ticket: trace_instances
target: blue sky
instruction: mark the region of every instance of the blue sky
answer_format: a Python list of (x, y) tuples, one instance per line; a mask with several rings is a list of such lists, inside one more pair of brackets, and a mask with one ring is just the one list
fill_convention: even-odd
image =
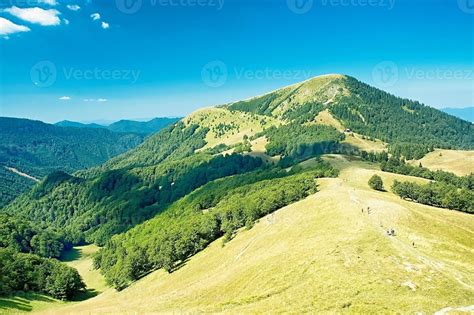
[(220, 104), (253, 96), (324, 73), (340, 73), (347, 74), (400, 96), (416, 99), (434, 107), (464, 107), (474, 105), (473, 41), (474, 0), (78, 0), (74, 1), (52, 0), (1, 0), (0, 5), (0, 115), (37, 119), (54, 122), (65, 119), (82, 121), (185, 115), (200, 107)]

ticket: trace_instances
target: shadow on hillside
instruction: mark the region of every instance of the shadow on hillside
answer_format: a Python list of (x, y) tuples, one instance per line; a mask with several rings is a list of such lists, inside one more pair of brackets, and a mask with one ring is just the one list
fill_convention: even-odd
[(81, 249), (73, 248), (61, 254), (60, 261), (65, 262), (71, 262), (79, 259), (83, 256), (82, 251)]
[(98, 295), (99, 293), (97, 290), (93, 289), (88, 289), (74, 296), (71, 300), (71, 301), (78, 302), (84, 301), (92, 298)]
[(55, 300), (49, 297), (42, 295), (38, 294), (26, 293), (21, 293), (21, 292), (14, 296), (0, 298), (0, 313), (7, 312), (12, 312), (19, 311), (28, 312), (32, 310), (31, 302), (37, 301), (40, 302), (54, 302)]
[(180, 262), (174, 266), (170, 273), (172, 273), (180, 269), (185, 266), (187, 262), (188, 262), (190, 258), (189, 258), (185, 259), (186, 260)]

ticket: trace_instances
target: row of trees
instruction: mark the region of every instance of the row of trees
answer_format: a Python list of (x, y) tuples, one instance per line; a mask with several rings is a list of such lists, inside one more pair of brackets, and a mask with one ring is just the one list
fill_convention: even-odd
[(382, 171), (390, 172), (405, 175), (413, 176), (444, 183), (447, 184), (452, 185), (458, 188), (464, 188), (468, 190), (474, 190), (474, 174), (469, 175), (460, 177), (450, 172), (443, 171), (439, 170), (435, 171), (430, 170), (421, 166), (414, 166), (406, 163), (404, 159), (400, 159), (395, 157), (393, 157), (381, 163), (381, 167)]
[(428, 205), (466, 212), (470, 213), (474, 213), (474, 191), (463, 188), (465, 189), (460, 189), (453, 185), (439, 182), (433, 182), (426, 185), (422, 185), (410, 182), (403, 182), (395, 181), (391, 190), (402, 198)]
[(407, 160), (419, 159), (423, 158), (426, 154), (434, 151), (434, 145), (428, 145), (417, 143), (393, 143), (395, 144), (390, 144), (388, 148), (388, 152), (393, 156), (399, 158), (403, 158)]

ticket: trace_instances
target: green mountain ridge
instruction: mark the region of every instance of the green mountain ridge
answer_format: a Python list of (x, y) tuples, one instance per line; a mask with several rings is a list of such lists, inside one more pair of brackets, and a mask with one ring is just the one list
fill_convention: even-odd
[[(387, 151), (398, 157), (424, 154), (436, 148), (474, 149), (474, 128), (472, 124), (411, 100), (399, 98), (343, 75), (328, 75), (311, 79), (252, 99), (198, 111), (148, 137), (142, 144), (95, 167), (78, 171), (72, 174), (54, 173), (2, 210), (12, 215), (19, 215), (62, 231), (72, 244), (94, 243), (103, 246), (95, 261), (109, 284), (121, 290), (155, 269), (174, 271), (182, 263), (224, 235), (224, 241), (231, 241), (240, 228), (251, 229), (257, 219), (316, 193), (315, 180), (337, 177), (338, 171), (332, 165), (319, 159), (320, 155), (334, 153), (352, 155), (376, 161), (388, 158)], [(309, 167), (301, 167), (301, 161), (315, 159)], [(382, 148), (370, 152), (364, 151), (372, 146)]]
[[(67, 172), (71, 172), (100, 164), (115, 156), (125, 152), (143, 142), (143, 136), (132, 134), (122, 134), (114, 133), (104, 129), (85, 129), (60, 127), (37, 121), (23, 119), (7, 118), (0, 117), (0, 164), (2, 177), (0, 177), (1, 195), (0, 206), (4, 205), (33, 185), (34, 181), (18, 174), (23, 173), (33, 177), (41, 178), (55, 171), (61, 170)], [(19, 173), (10, 172), (6, 167), (17, 169)]]
[[(165, 187), (181, 176), (194, 176), (179, 171), (178, 166), (191, 169), (220, 158), (213, 147), (231, 148), (246, 142), (251, 146), (249, 140), (264, 136), (270, 141), (264, 154), (290, 161), (323, 153), (339, 152), (354, 149), (337, 143), (350, 136), (340, 134), (334, 127), (315, 124), (315, 118), (326, 109), (347, 128), (366, 136), (383, 140), (392, 145), (409, 142), (414, 146), (469, 149), (474, 148), (474, 128), (472, 124), (448, 115), (416, 102), (396, 97), (362, 83), (350, 77), (339, 75), (330, 75), (315, 78), (253, 99), (195, 112), (181, 121), (151, 136), (136, 148), (112, 159), (100, 166), (79, 172), (75, 175), (86, 180), (75, 184), (68, 181), (59, 184), (50, 191), (51, 196), (64, 193), (63, 189), (69, 190), (73, 199), (69, 207), (76, 209), (70, 215), (58, 221), (58, 217), (52, 213), (47, 215), (50, 210), (35, 214), (35, 220), (45, 220), (48, 216), (56, 217), (52, 224), (76, 222), (73, 234), (86, 232), (86, 240), (102, 243), (110, 236), (123, 231), (163, 209), (163, 193), (157, 187)], [(59, 198), (37, 198), (30, 194), (26, 194), (7, 209), (20, 209), (31, 217), (34, 208), (61, 209)], [(165, 204), (176, 198), (174, 192), (182, 187), (169, 187), (171, 197), (166, 193)], [(282, 133), (271, 131), (282, 126), (289, 129)], [(287, 138), (282, 138), (289, 132), (294, 135)], [(402, 146), (407, 150), (415, 150), (409, 146)], [(137, 220), (142, 215), (137, 213), (146, 213), (145, 217)], [(202, 183), (206, 183), (209, 179), (204, 179)]]

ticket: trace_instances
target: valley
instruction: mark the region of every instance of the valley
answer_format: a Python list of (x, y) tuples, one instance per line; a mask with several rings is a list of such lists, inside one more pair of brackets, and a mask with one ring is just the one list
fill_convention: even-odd
[[(394, 179), (416, 181), (424, 180), (379, 171), (375, 165), (338, 155), (328, 155), (323, 158), (341, 170), (339, 178), (318, 180), (319, 192), (263, 218), (250, 230), (239, 231), (236, 237), (222, 248), (222, 240), (217, 240), (170, 275), (161, 270), (151, 273), (120, 293), (109, 289), (98, 296), (78, 304), (55, 308), (54, 312), (63, 314), (96, 312), (104, 313), (155, 312), (259, 312), (341, 312), (414, 313), (419, 311), (430, 313), (449, 307), (471, 306), (474, 292), (474, 278), (472, 274), (474, 255), (471, 241), (474, 233), (474, 220), (471, 215), (425, 206), (402, 200), (390, 192), (374, 192), (367, 185), (368, 178), (375, 173), (379, 174), (388, 188)], [(397, 236), (387, 236), (386, 229), (394, 229)]]
[[(474, 147), (474, 129), (472, 124), (445, 114), (415, 101), (399, 98), (344, 75), (324, 75), (243, 101), (199, 110), (151, 135), (131, 148), (89, 168), (55, 171), (0, 210), (6, 221), (0, 229), (0, 254), (5, 256), (4, 273), (27, 274), (28, 278), (2, 278), (8, 285), (0, 288), (9, 294), (0, 299), (0, 311), (9, 313), (28, 311), (49, 314), (157, 312), (256, 313), (274, 312), (432, 313), (445, 308), (472, 307), (474, 290), (473, 263), (474, 208), (472, 151)], [(44, 274), (29, 261), (46, 266), (57, 263), (72, 281), (61, 281), (63, 275), (52, 272)], [(99, 128), (69, 127), (77, 133), (111, 133)], [(367, 184), (374, 175), (379, 176), (383, 186), (376, 191)], [(8, 171), (23, 180), (28, 178)]]

